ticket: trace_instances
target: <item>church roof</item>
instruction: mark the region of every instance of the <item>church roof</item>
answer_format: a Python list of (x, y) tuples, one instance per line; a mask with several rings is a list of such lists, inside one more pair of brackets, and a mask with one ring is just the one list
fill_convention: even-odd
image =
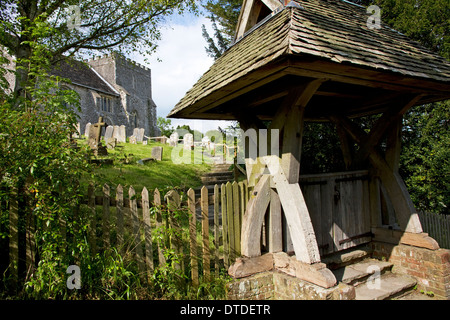
[(117, 96), (119, 95), (117, 91), (104, 79), (94, 70), (88, 65), (80, 61), (75, 60), (71, 59), (63, 59), (58, 62), (52, 69), (51, 74), (57, 76), (70, 80), (72, 84), (80, 86), (97, 91), (98, 92), (110, 95)]
[[(269, 16), (251, 29), (223, 54), (186, 94), (168, 115), (174, 118), (234, 119), (231, 108), (251, 102), (260, 107), (254, 111), (262, 118), (271, 119), (271, 110), (276, 104), (267, 104), (266, 109), (261, 106), (268, 101), (272, 102), (281, 97), (284, 88), (309, 79), (321, 78), (327, 81), (312, 103), (342, 105), (366, 105), (365, 110), (358, 112), (351, 107), (345, 112), (349, 115), (376, 113), (382, 111), (384, 105), (396, 98), (396, 93), (423, 93), (424, 97), (416, 104), (442, 100), (450, 98), (450, 62), (382, 23), (380, 29), (369, 29), (366, 24), (369, 17), (365, 8), (340, 0), (303, 0), (292, 2)], [(368, 99), (378, 99), (377, 103), (366, 104)], [(386, 100), (380, 100), (380, 96), (385, 96)], [(261, 103), (254, 103), (258, 98)]]

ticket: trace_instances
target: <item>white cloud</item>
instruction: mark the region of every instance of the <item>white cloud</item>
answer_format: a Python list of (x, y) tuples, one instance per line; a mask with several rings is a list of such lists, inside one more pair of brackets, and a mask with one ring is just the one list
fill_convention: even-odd
[[(204, 17), (186, 16), (188, 17), (176, 17), (168, 24), (171, 25), (162, 30), (162, 39), (158, 44), (158, 49), (149, 59), (149, 63), (145, 63), (143, 57), (133, 57), (133, 59), (150, 67), (152, 71), (152, 89), (153, 99), (157, 106), (158, 116), (166, 117), (176, 104), (185, 94), (209, 68), (214, 62), (213, 58), (208, 57), (205, 50), (206, 42), (202, 36), (202, 23), (206, 26), (209, 32), (211, 30), (210, 21)], [(180, 119), (172, 119), (172, 123), (175, 127), (179, 125), (187, 124), (191, 127), (203, 132), (211, 129), (215, 129), (219, 126), (224, 127), (228, 126), (229, 122), (225, 121), (207, 121)]]

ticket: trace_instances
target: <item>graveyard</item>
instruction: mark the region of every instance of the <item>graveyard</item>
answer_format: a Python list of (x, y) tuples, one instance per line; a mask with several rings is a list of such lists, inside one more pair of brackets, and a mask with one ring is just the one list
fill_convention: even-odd
[[(144, 186), (151, 189), (158, 188), (163, 189), (169, 187), (200, 187), (202, 183), (200, 176), (210, 170), (210, 165), (206, 163), (196, 164), (176, 164), (172, 162), (171, 157), (172, 151), (174, 147), (166, 143), (157, 142), (154, 140), (147, 140), (138, 142), (134, 141), (135, 137), (129, 137), (122, 142), (116, 142), (112, 143), (112, 138), (108, 136), (108, 131), (103, 130), (104, 136), (101, 137), (100, 142), (103, 146), (106, 146), (107, 153), (103, 154), (91, 155), (91, 161), (94, 161), (95, 183), (99, 185), (106, 183), (122, 184), (124, 186), (134, 186), (139, 193)], [(76, 140), (79, 145), (91, 145), (88, 137), (82, 136)], [(156, 149), (163, 150), (159, 161), (154, 154), (152, 158), (152, 150)], [(91, 181), (91, 177), (86, 175), (81, 182), (85, 187)]]

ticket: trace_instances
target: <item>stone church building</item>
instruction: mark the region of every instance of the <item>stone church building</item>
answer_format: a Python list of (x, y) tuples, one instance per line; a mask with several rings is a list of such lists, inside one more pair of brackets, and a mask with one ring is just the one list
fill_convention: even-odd
[[(134, 128), (144, 128), (146, 136), (159, 136), (159, 130), (156, 125), (157, 115), (156, 106), (152, 98), (151, 70), (137, 63), (118, 54), (111, 54), (85, 61), (85, 63), (73, 60), (66, 60), (58, 63), (51, 72), (54, 75), (69, 79), (71, 83), (63, 84), (66, 88), (74, 90), (79, 94), (81, 111), (79, 115), (80, 133), (84, 135), (84, 130), (87, 123), (96, 123), (101, 115), (107, 125), (125, 125), (127, 136), (132, 136)], [(12, 89), (14, 85), (14, 77), (12, 73), (8, 79)], [(13, 60), (7, 69), (15, 69)]]
[(118, 54), (111, 54), (85, 61), (87, 65), (77, 61), (62, 62), (53, 69), (53, 74), (70, 79), (72, 83), (65, 86), (76, 91), (80, 97), (81, 114), (79, 114), (81, 134), (83, 134), (85, 126), (88, 122), (96, 123), (100, 115), (108, 125), (126, 125), (127, 136), (132, 135), (134, 128), (144, 128), (146, 136), (155, 136), (160, 134), (156, 125), (157, 113), (155, 104), (152, 98), (151, 70), (137, 63)]

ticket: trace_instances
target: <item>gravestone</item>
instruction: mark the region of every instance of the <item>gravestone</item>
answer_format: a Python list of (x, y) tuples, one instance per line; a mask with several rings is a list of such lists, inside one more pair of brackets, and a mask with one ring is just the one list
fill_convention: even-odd
[(202, 147), (204, 147), (208, 149), (206, 150), (210, 150), (210, 138), (208, 136), (204, 136), (202, 139)]
[(123, 125), (122, 124), (119, 128), (119, 134), (117, 140), (117, 142), (124, 143), (126, 142), (126, 127)]
[(88, 122), (85, 127), (85, 131), (84, 133), (85, 137), (88, 137), (89, 139), (89, 135), (91, 124), (92, 123)]
[(136, 136), (133, 135), (129, 137), (129, 143), (132, 144), (137, 144), (137, 141)]
[(104, 137), (105, 143), (109, 139), (113, 137), (114, 127), (112, 126), (108, 126), (105, 131), (105, 133)]
[(163, 147), (153, 147), (151, 151), (151, 157), (158, 161), (162, 161), (163, 153)]
[(101, 145), (101, 140), (100, 142), (101, 136), (102, 128), (107, 126), (105, 122), (103, 122), (103, 117), (99, 117), (98, 123), (94, 124), (90, 126), (88, 144), (93, 152), (95, 156), (99, 155), (106, 155), (107, 151), (105, 147)]
[(173, 147), (176, 147), (178, 143), (179, 137), (179, 136), (178, 132), (173, 132), (170, 136), (169, 141), (169, 145)]
[(137, 131), (136, 139), (137, 137), (137, 142), (143, 142), (143, 141), (145, 130), (144, 128), (139, 128)]
[(114, 149), (116, 146), (117, 142), (116, 138), (111, 137), (107, 139), (106, 140), (106, 147), (109, 149)]
[(132, 135), (136, 137), (138, 136), (138, 132), (139, 128), (134, 128), (133, 130), (133, 134)]
[(189, 133), (188, 133), (184, 135), (183, 139), (184, 145), (184, 149), (189, 150), (191, 150), (193, 145), (193, 135)]
[(116, 139), (120, 138), (119, 137), (119, 127), (120, 126), (116, 125), (115, 124), (112, 137)]

